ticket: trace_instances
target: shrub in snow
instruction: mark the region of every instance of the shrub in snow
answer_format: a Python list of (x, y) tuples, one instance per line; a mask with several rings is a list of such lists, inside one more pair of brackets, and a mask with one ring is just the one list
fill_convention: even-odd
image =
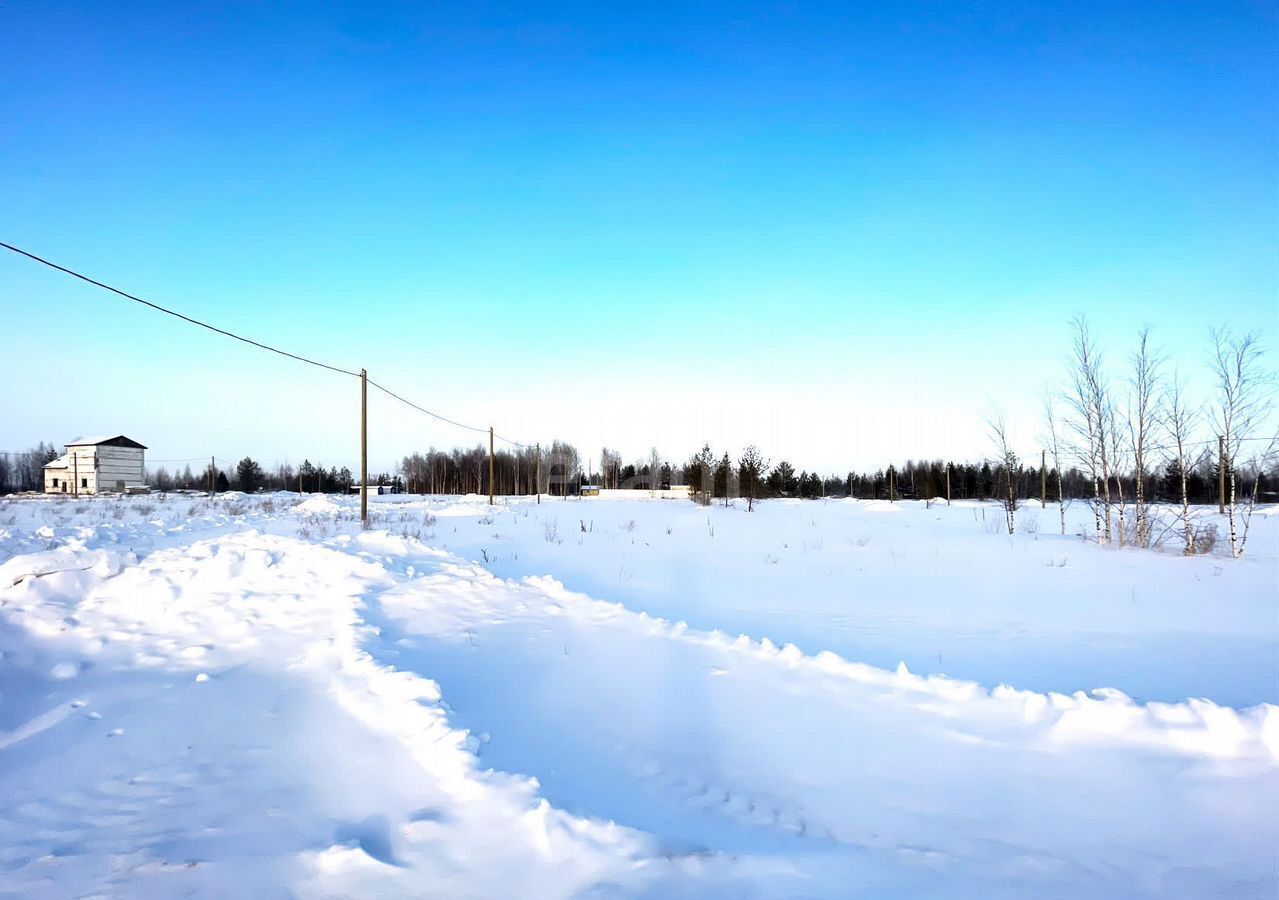
[(1208, 523), (1194, 530), (1194, 545), (1196, 554), (1208, 554), (1212, 553), (1218, 538), (1218, 526), (1214, 523)]

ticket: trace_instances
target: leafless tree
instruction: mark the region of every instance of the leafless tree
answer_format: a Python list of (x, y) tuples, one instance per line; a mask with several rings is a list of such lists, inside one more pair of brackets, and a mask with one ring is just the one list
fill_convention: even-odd
[(1184, 384), (1180, 376), (1174, 374), (1168, 385), (1166, 397), (1166, 415), (1162, 421), (1174, 454), (1172, 459), (1179, 475), (1179, 485), (1181, 504), (1180, 517), (1185, 556), (1194, 555), (1194, 528), (1189, 501), (1187, 475), (1192, 463), (1188, 451), (1192, 435), (1200, 416), (1200, 410), (1188, 401), (1184, 392)]
[(621, 454), (608, 448), (603, 448), (601, 455), (601, 467), (604, 487), (615, 489), (619, 487), (622, 464)]
[(1253, 512), (1264, 471), (1274, 460), (1279, 449), (1279, 433), (1275, 433), (1270, 439), (1264, 450), (1250, 459), (1248, 465), (1248, 473), (1251, 477), (1252, 489), (1241, 515), (1242, 525), (1237, 556), (1242, 556), (1248, 539)]
[(992, 440), (998, 453), (1001, 478), (999, 494), (1004, 509), (1008, 533), (1012, 535), (1015, 531), (1017, 503), (1016, 478), (1018, 459), (1013, 450), (1008, 438), (1008, 431), (1003, 413), (996, 411), (988, 421)]
[(1101, 365), (1101, 358), (1085, 316), (1077, 315), (1072, 319), (1071, 326), (1073, 332), (1069, 390), (1064, 395), (1071, 412), (1069, 426), (1076, 436), (1075, 454), (1087, 469), (1093, 483), (1093, 508), (1097, 542), (1109, 542), (1111, 535), (1110, 484), (1110, 455), (1108, 451), (1108, 429), (1110, 403)]
[(651, 448), (646, 461), (648, 469), (648, 485), (650, 490), (657, 490), (661, 488), (660, 478), (661, 468), (661, 458), (657, 448)]
[(1160, 391), (1162, 354), (1150, 347), (1150, 329), (1146, 326), (1138, 332), (1138, 346), (1131, 359), (1130, 394), (1127, 419), (1129, 441), (1133, 455), (1133, 464), (1135, 476), (1135, 518), (1134, 543), (1141, 547), (1150, 547), (1151, 529), (1149, 509), (1147, 498), (1147, 447), (1160, 418)]
[(1240, 535), (1236, 495), (1236, 465), (1243, 443), (1252, 439), (1268, 417), (1273, 404), (1271, 375), (1264, 368), (1264, 350), (1255, 331), (1236, 336), (1225, 327), (1210, 331), (1212, 346), (1210, 365), (1217, 384), (1217, 397), (1214, 412), (1214, 423), (1224, 443), (1225, 457), (1222, 463), (1225, 467), (1227, 486), (1227, 508), (1231, 554), (1237, 559), (1242, 553), (1246, 535)]
[[(1122, 439), (1123, 429), (1119, 414), (1113, 402), (1108, 396), (1105, 408), (1105, 436), (1109, 454), (1105, 462), (1114, 482), (1114, 491), (1103, 494), (1109, 507), (1117, 511), (1117, 529), (1120, 546), (1124, 545), (1129, 537), (1126, 500), (1122, 478), (1122, 474), (1129, 464), (1127, 443)], [(1108, 511), (1106, 521), (1108, 538), (1113, 536), (1109, 528), (1110, 520)]]
[(1047, 431), (1047, 443), (1056, 477), (1057, 499), (1059, 509), (1060, 531), (1062, 535), (1066, 535), (1066, 506), (1063, 495), (1061, 453), (1061, 448), (1053, 397), (1050, 391), (1045, 397), (1044, 408)]

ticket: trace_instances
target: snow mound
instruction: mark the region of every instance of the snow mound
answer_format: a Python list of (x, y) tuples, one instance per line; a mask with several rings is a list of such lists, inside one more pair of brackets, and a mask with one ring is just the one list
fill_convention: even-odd
[(293, 509), (298, 513), (310, 515), (335, 515), (342, 510), (337, 502), (328, 495), (324, 494), (312, 494), (306, 499), (296, 505)]

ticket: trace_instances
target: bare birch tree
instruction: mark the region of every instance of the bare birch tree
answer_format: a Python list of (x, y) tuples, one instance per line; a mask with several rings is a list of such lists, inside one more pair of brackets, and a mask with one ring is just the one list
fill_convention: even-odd
[(1051, 458), (1056, 477), (1057, 499), (1059, 509), (1060, 533), (1064, 536), (1066, 532), (1066, 506), (1064, 501), (1062, 481), (1061, 449), (1053, 397), (1050, 391), (1045, 397), (1044, 410), (1047, 429), (1047, 436), (1046, 441)]
[(1111, 536), (1110, 469), (1107, 447), (1108, 398), (1103, 379), (1100, 356), (1086, 318), (1077, 314), (1070, 323), (1073, 332), (1070, 374), (1070, 387), (1064, 396), (1072, 413), (1068, 424), (1076, 436), (1075, 454), (1087, 469), (1093, 484), (1093, 507), (1096, 536), (1099, 543), (1109, 541)]
[(1008, 438), (1008, 431), (1003, 413), (996, 411), (988, 421), (992, 440), (998, 453), (1003, 482), (1000, 486), (999, 492), (1006, 519), (1007, 530), (1010, 535), (1015, 532), (1017, 503), (1016, 478), (1018, 459), (1013, 450)]
[(1225, 468), (1227, 487), (1227, 509), (1231, 554), (1236, 559), (1242, 554), (1243, 542), (1240, 537), (1236, 493), (1236, 464), (1242, 445), (1266, 419), (1272, 407), (1271, 378), (1263, 366), (1265, 352), (1255, 331), (1236, 336), (1226, 327), (1211, 330), (1212, 351), (1210, 363), (1218, 391), (1214, 414), (1214, 423), (1224, 443), (1226, 457), (1220, 462)]
[(1259, 454), (1253, 456), (1249, 463), (1249, 473), (1252, 479), (1252, 490), (1242, 514), (1242, 526), (1238, 549), (1238, 556), (1242, 556), (1247, 542), (1251, 522), (1260, 485), (1266, 466), (1270, 465), (1275, 458), (1276, 450), (1279, 446), (1279, 432), (1271, 437), (1266, 448)]
[(1130, 379), (1131, 393), (1128, 408), (1128, 428), (1135, 479), (1135, 517), (1134, 542), (1139, 547), (1150, 547), (1151, 527), (1147, 494), (1147, 453), (1150, 437), (1157, 426), (1160, 414), (1160, 371), (1162, 355), (1150, 347), (1150, 328), (1144, 327), (1138, 332), (1138, 346), (1132, 357), (1132, 369)]
[(661, 458), (657, 449), (654, 447), (650, 449), (646, 462), (648, 470), (648, 486), (650, 490), (657, 490), (661, 489)]
[(1117, 529), (1120, 546), (1124, 546), (1129, 538), (1126, 501), (1122, 477), (1128, 462), (1127, 444), (1121, 439), (1122, 429), (1118, 412), (1108, 397), (1104, 412), (1106, 425), (1104, 446), (1108, 448), (1109, 456), (1103, 458), (1104, 467), (1113, 475), (1114, 493), (1106, 492), (1105, 497), (1107, 505), (1107, 538), (1111, 538), (1109, 511), (1112, 505), (1118, 515)]
[(1188, 451), (1191, 437), (1200, 415), (1199, 408), (1191, 405), (1184, 394), (1184, 382), (1175, 373), (1168, 386), (1166, 398), (1166, 416), (1164, 420), (1164, 428), (1170, 440), (1179, 479), (1181, 510), (1180, 516), (1185, 556), (1193, 555), (1195, 551), (1194, 530), (1189, 501), (1187, 476), (1191, 463)]

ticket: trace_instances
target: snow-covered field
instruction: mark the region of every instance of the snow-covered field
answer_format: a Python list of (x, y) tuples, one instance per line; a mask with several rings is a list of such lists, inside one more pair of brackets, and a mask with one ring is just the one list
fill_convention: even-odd
[[(528, 500), (377, 498), (374, 528), (361, 534), (354, 499), (280, 495), (0, 500), (0, 896), (511, 897), (1274, 897), (1279, 889), (1279, 516), (1258, 513), (1246, 560), (1103, 548), (1057, 534), (1056, 510), (1028, 506), (1018, 535), (1000, 534), (997, 506), (768, 501), (753, 513), (676, 501)], [(1073, 530), (1089, 517), (1079, 505), (1069, 511)]]

